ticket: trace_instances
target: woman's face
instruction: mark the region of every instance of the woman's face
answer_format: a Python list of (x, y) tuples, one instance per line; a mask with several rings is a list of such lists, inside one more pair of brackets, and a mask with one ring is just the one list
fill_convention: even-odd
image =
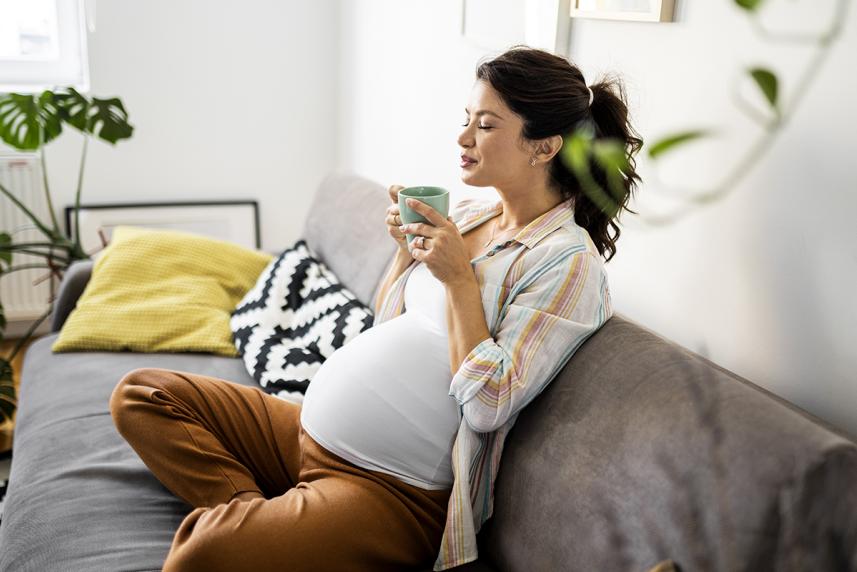
[(464, 128), (457, 140), (462, 149), (461, 166), (461, 177), (463, 182), (471, 186), (503, 188), (526, 183), (532, 173), (529, 163), (531, 153), (522, 146), (521, 132), (524, 122), (505, 105), (495, 90), (485, 81), (477, 80), (471, 92), (469, 102), (465, 110)]

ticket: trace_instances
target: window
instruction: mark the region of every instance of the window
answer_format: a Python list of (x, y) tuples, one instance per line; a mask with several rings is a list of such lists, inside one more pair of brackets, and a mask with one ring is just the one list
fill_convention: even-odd
[(89, 91), (88, 59), (87, 55), (84, 0), (0, 0), (0, 92), (36, 93), (46, 89), (64, 86), (72, 86), (83, 92)]

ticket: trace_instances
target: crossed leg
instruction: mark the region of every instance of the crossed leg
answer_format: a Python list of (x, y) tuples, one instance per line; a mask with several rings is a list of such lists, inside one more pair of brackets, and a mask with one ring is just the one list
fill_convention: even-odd
[(363, 571), (400, 570), (432, 563), (440, 544), (449, 492), (419, 489), (383, 473), (363, 470), (319, 446), (300, 426), (300, 406), (266, 394), (260, 389), (206, 376), (157, 368), (141, 368), (127, 373), (115, 388), (109, 404), (117, 428), (156, 476), (172, 492), (196, 508), (180, 523), (164, 565), (165, 572), (206, 570), (303, 571)]

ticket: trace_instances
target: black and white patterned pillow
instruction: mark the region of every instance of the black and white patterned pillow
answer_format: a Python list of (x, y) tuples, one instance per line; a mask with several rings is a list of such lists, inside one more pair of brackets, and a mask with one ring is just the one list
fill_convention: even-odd
[(8, 478), (0, 478), (0, 522), (2, 522), (3, 509), (8, 483)]
[(248, 371), (267, 393), (295, 402), (301, 402), (310, 381), (325, 359), (341, 346), (372, 326), (374, 317), (370, 308), (360, 302), (316, 256), (308, 247), (304, 239), (300, 239), (265, 268), (256, 282), (232, 312), (230, 322), (233, 341)]

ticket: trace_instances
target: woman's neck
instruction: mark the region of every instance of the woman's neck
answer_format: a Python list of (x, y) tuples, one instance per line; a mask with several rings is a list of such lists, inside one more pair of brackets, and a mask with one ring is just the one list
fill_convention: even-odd
[(519, 192), (505, 192), (497, 187), (496, 189), (501, 198), (502, 204), (502, 212), (499, 216), (497, 232), (513, 228), (522, 228), (541, 215), (553, 208), (561, 202), (565, 200), (560, 193), (543, 186), (537, 190), (532, 188)]

